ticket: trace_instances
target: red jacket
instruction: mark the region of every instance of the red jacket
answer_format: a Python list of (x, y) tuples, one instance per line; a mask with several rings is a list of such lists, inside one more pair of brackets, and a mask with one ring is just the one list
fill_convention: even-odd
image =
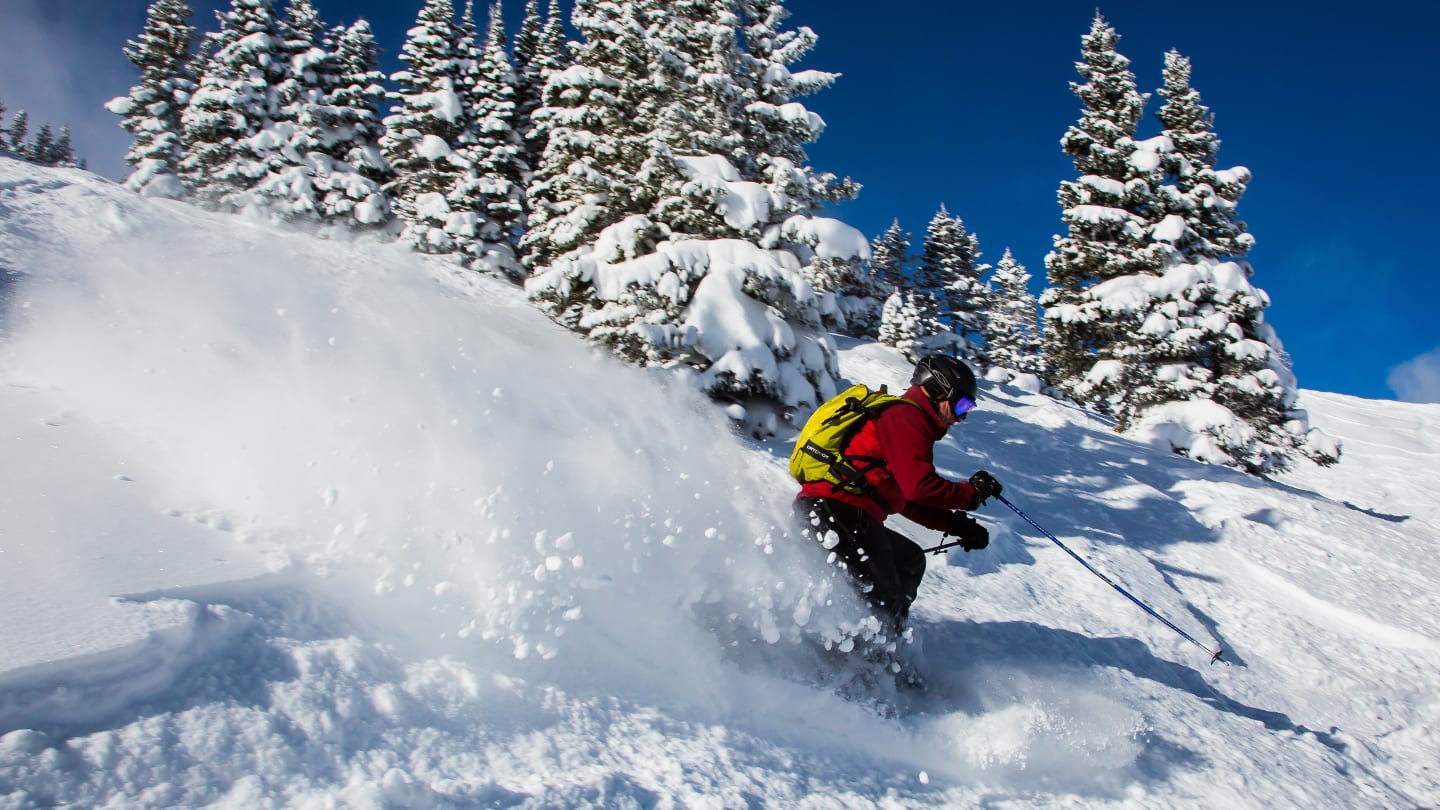
[(823, 481), (804, 484), (798, 496), (831, 498), (862, 508), (880, 522), (897, 513), (928, 528), (943, 531), (948, 527), (951, 511), (972, 509), (976, 490), (967, 482), (950, 481), (937, 474), (933, 462), (933, 445), (946, 434), (932, 404), (919, 386), (911, 386), (902, 396), (921, 407), (898, 403), (887, 408), (878, 417), (862, 426), (845, 450), (847, 455), (885, 458), (885, 464), (866, 473), (874, 487), (873, 495), (853, 495)]

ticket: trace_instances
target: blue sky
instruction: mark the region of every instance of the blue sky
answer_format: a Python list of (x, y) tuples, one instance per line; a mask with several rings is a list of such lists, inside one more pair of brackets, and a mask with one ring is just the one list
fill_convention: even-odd
[[(1238, 211), (1256, 237), (1254, 281), (1272, 296), (1267, 316), (1290, 351), (1302, 387), (1368, 397), (1440, 402), (1440, 333), (1433, 321), (1440, 284), (1427, 243), (1440, 216), (1440, 172), (1432, 155), (1440, 122), (1433, 100), (1440, 71), (1432, 57), (1440, 14), (1434, 4), (1379, 0), (1363, 7), (1325, 1), (1298, 5), (1220, 0), (1203, 5), (1110, 0), (1098, 6), (1119, 34), (1143, 92), (1158, 88), (1164, 51), (1173, 47), (1193, 59), (1193, 84), (1216, 116), (1221, 166), (1246, 165), (1255, 177)], [(791, 0), (792, 24), (815, 28), (821, 44), (803, 66), (843, 73), (835, 87), (805, 101), (828, 121), (828, 131), (810, 151), (815, 166), (855, 178), (865, 189), (835, 214), (873, 237), (897, 218), (919, 246), (927, 223), (942, 202), (978, 235), (987, 260), (996, 261), (1007, 245), (1042, 285), (1043, 259), (1061, 225), (1054, 191), (1074, 171), (1057, 142), (1081, 111), (1068, 87), (1096, 2), (974, 2), (907, 0), (888, 18), (874, 3)], [(128, 88), (136, 76), (120, 50), (144, 23), (145, 0), (5, 0), (0, 5), (0, 100), (40, 121), (72, 124), (80, 151), (102, 175), (121, 176), (128, 137), (99, 105)], [(422, 2), (314, 0), (328, 23), (368, 18), (392, 58)], [(198, 26), (212, 29), (216, 0), (192, 0)], [(513, 32), (524, 0), (507, 0), (507, 19)], [(1154, 98), (1140, 135), (1156, 134)]]

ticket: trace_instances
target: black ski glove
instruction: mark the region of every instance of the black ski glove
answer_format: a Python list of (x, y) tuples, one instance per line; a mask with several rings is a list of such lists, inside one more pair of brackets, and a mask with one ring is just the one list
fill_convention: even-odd
[(980, 524), (962, 511), (953, 511), (951, 515), (945, 533), (958, 537), (961, 547), (966, 551), (979, 550), (987, 547), (989, 542), (988, 531)]
[(1002, 491), (1002, 485), (987, 471), (981, 470), (973, 474), (969, 480), (976, 493), (975, 501), (971, 509), (981, 507), (990, 497), (999, 496)]

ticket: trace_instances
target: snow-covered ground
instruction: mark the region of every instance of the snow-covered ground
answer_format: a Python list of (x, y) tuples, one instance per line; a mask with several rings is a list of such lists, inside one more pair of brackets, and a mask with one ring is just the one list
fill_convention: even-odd
[[(939, 465), (952, 476), (991, 469), (1014, 504), (1198, 640), (1223, 646), (1232, 665), (1217, 664), (1094, 577), (1001, 505), (981, 511), (994, 537), (988, 551), (934, 558), (913, 617), (928, 691), (847, 699), (814, 684), (816, 640), (840, 638), (863, 614), (810, 549), (788, 535), (787, 448), (739, 442), (713, 407), (659, 375), (622, 366), (589, 350), (527, 306), (513, 290), (381, 243), (319, 240), (128, 193), (85, 173), (0, 162), (0, 807), (1029, 807), (1408, 807), (1440, 805), (1440, 498), (1440, 408), (1304, 392), (1313, 423), (1345, 442), (1343, 462), (1266, 481), (1182, 459), (1114, 434), (1090, 415), (1014, 388), (985, 384), (982, 406), (939, 447)], [(901, 387), (909, 367), (883, 346), (844, 344), (841, 369), (850, 380)], [(939, 536), (895, 520), (927, 546)]]

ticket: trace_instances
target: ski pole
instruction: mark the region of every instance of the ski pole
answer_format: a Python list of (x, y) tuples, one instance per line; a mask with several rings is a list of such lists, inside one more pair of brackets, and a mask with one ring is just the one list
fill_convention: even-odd
[[(923, 553), (938, 555), (942, 551), (962, 545), (962, 541), (958, 539), (946, 543), (944, 539), (950, 535), (943, 535), (941, 544), (928, 548), (922, 549)], [(968, 553), (969, 549), (964, 550)]]
[(1012, 503), (1000, 495), (994, 495), (998, 500), (1006, 505), (1033, 527), (1057, 545), (1089, 571), (1134, 603), (1147, 613), (1210, 655), (1211, 663), (1222, 660), (1223, 649), (1212, 650), (1198, 641), (1093, 567), (1079, 555), (1042, 527)]

